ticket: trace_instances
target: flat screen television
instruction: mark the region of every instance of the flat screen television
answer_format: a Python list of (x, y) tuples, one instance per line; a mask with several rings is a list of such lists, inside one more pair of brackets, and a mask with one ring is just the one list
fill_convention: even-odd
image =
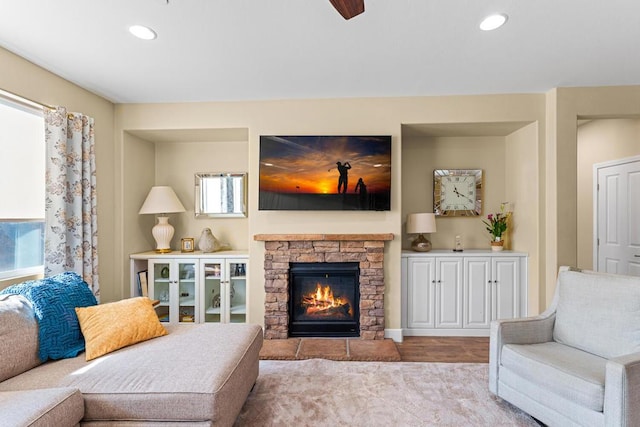
[(260, 136), (259, 175), (259, 210), (364, 210), (383, 211), (390, 210), (391, 164), (391, 136)]

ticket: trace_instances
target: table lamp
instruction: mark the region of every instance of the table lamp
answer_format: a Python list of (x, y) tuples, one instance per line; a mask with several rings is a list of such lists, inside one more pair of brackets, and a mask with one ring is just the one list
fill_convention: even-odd
[(167, 214), (185, 212), (185, 209), (172, 188), (168, 186), (156, 186), (152, 187), (138, 214), (158, 214), (158, 223), (152, 228), (152, 234), (156, 242), (156, 253), (166, 253), (171, 252), (170, 244), (174, 233), (174, 227), (169, 224)]
[(412, 250), (419, 252), (427, 252), (431, 250), (432, 246), (430, 241), (424, 237), (423, 233), (431, 233), (436, 232), (435, 213), (414, 213), (407, 216), (407, 234), (418, 234), (418, 237), (413, 240), (411, 246)]

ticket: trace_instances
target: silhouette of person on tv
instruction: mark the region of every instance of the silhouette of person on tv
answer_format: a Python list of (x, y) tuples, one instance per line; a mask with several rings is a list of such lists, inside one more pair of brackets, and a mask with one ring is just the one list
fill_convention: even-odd
[[(340, 161), (336, 162), (338, 171), (340, 175), (338, 181), (338, 194), (342, 193), (343, 194), (347, 194), (348, 178), (348, 170), (352, 168), (348, 161), (343, 164)], [(342, 192), (341, 190), (342, 187)]]
[(367, 189), (366, 185), (363, 180), (362, 177), (360, 177), (355, 187), (355, 192), (360, 194), (359, 195), (359, 199), (360, 209), (364, 210), (365, 209), (367, 208)]

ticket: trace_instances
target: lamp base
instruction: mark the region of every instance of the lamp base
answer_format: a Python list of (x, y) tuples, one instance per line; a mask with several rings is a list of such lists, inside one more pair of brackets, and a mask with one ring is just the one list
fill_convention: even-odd
[(152, 234), (156, 242), (156, 247), (155, 252), (160, 253), (166, 253), (171, 252), (170, 243), (172, 238), (174, 234), (174, 227), (168, 223), (168, 216), (158, 216), (158, 222), (152, 229)]
[(424, 234), (419, 234), (417, 238), (413, 241), (411, 245), (411, 249), (417, 252), (427, 252), (431, 250), (432, 248), (431, 242), (422, 235)]

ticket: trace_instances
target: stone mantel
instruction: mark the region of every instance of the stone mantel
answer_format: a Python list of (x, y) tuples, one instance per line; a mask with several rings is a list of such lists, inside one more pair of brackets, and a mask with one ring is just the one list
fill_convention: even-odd
[(384, 293), (385, 289), (384, 278), (384, 251), (385, 241), (393, 240), (393, 233), (366, 233), (362, 234), (255, 234), (253, 240), (265, 242), (264, 268), (265, 272), (265, 329), (264, 338), (269, 339), (288, 339), (289, 316), (288, 311), (290, 262), (358, 262), (360, 270), (359, 279), (360, 305), (360, 338), (365, 339), (384, 339)]
[(258, 234), (254, 235), (254, 240), (267, 242), (270, 241), (388, 241), (393, 240), (394, 236), (392, 233), (379, 233), (375, 234)]

